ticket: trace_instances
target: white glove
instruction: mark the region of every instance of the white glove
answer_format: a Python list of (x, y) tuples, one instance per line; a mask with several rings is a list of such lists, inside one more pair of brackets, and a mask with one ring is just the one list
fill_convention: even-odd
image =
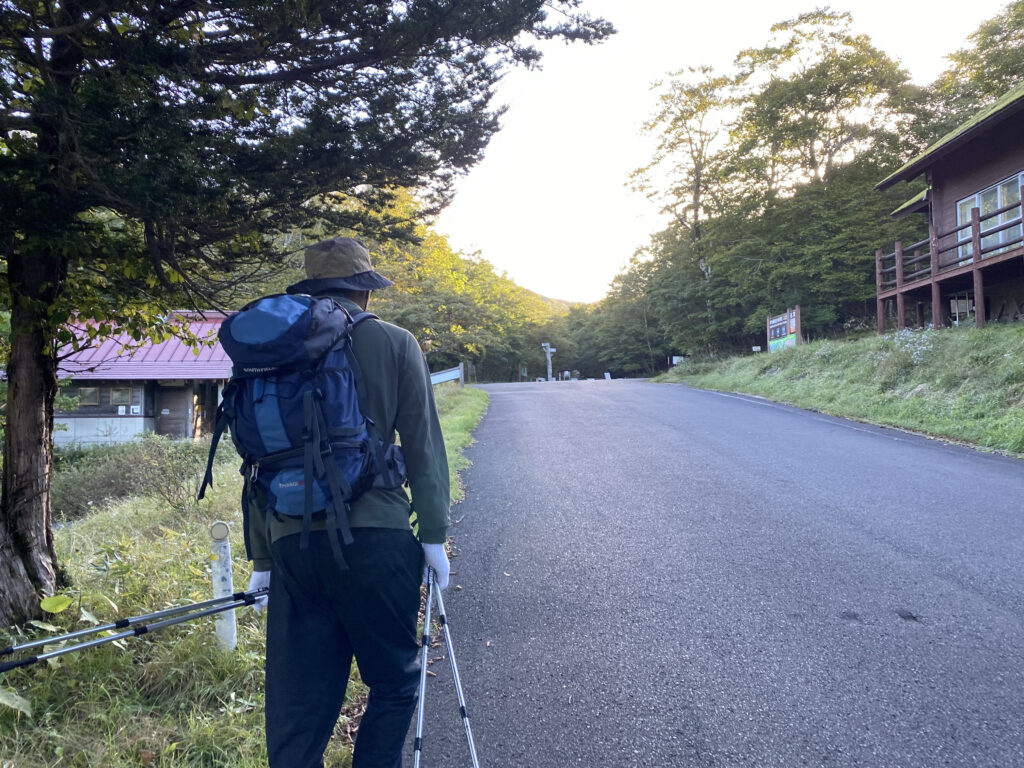
[(448, 558), (443, 544), (422, 543), (422, 546), (425, 558), (425, 564), (423, 580), (427, 582), (427, 569), (432, 568), (435, 572), (435, 580), (439, 589), (444, 590), (448, 585), (450, 568)]
[[(269, 589), (270, 583), (271, 571), (253, 571), (246, 591), (250, 592), (260, 589)], [(253, 609), (258, 612), (268, 605), (268, 594), (265, 593), (256, 599), (253, 605)]]

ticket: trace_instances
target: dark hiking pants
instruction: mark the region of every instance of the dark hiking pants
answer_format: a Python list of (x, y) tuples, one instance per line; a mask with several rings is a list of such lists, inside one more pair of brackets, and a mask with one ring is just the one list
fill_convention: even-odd
[(370, 689), (367, 709), (359, 725), (352, 768), (400, 768), (403, 747), (416, 702), (419, 679), (419, 642), (417, 624), (423, 563), (422, 549), (410, 531), (369, 528), (353, 529), (354, 543), (342, 548), (349, 570), (338, 568), (325, 532), (313, 532), (307, 550), (299, 549), (299, 535), (286, 536), (273, 544), (274, 563), (269, 596), (266, 659), (266, 731), (270, 768), (320, 768), (324, 751), (343, 705), (353, 654), (363, 681)]

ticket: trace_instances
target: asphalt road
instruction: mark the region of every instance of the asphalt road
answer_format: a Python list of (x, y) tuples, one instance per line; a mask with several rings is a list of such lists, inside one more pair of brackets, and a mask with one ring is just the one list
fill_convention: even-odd
[[(1024, 462), (746, 398), (632, 380), (486, 386), (492, 402), (470, 449), (466, 499), (452, 510), (458, 554), (446, 602), (481, 767), (654, 766), (718, 768), (1024, 766)], [(443, 660), (431, 666), (422, 766), (452, 768), (471, 765), (448, 666)]]

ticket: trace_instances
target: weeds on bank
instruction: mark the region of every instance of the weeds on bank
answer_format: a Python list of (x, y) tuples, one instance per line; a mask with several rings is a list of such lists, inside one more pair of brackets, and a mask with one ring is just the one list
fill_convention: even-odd
[(470, 388), (460, 388), (452, 384), (445, 384), (435, 388), (435, 398), (447, 450), (450, 476), (452, 501), (462, 500), (463, 492), (458, 473), (470, 465), (462, 452), (473, 442), (472, 433), (488, 408), (488, 395), (481, 390)]
[[(237, 610), (238, 649), (224, 653), (215, 646), (213, 617), (187, 622), (154, 633), (53, 659), (0, 676), (0, 735), (0, 766), (14, 768), (171, 768), (253, 768), (266, 765), (263, 723), (263, 661), (265, 616), (247, 608)], [(230, 524), (235, 588), (245, 588), (251, 567), (245, 560), (238, 500), (242, 485), (231, 450), (223, 450), (214, 471), (214, 486), (199, 506), (189, 501), (197, 472), (183, 470), (182, 493), (170, 487), (169, 471), (155, 494), (117, 479), (118, 501), (103, 501), (101, 483), (83, 487), (77, 495), (69, 483), (67, 494), (87, 512), (54, 531), (58, 556), (71, 581), (71, 606), (49, 617), (44, 626), (0, 629), (0, 647), (210, 598), (211, 594), (210, 524), (219, 519)], [(444, 386), (435, 390), (451, 467), (467, 465), (461, 453), (488, 404), (485, 392)], [(351, 765), (351, 740), (367, 694), (354, 667), (346, 704), (324, 760), (327, 767), (343, 768)], [(139, 458), (127, 451), (77, 451), (63, 458), (56, 475), (78, 467), (73, 477), (82, 478), (90, 471), (110, 478)], [(134, 450), (160, 456), (176, 468), (193, 466), (193, 454), (205, 459), (204, 447), (140, 445)]]
[(1024, 452), (1024, 324), (992, 325), (982, 329), (905, 330), (847, 341), (820, 341), (770, 354), (764, 353), (713, 361), (687, 361), (657, 380), (685, 382), (702, 388), (762, 395), (783, 403), (853, 419), (918, 431), (992, 449), (1019, 453)]

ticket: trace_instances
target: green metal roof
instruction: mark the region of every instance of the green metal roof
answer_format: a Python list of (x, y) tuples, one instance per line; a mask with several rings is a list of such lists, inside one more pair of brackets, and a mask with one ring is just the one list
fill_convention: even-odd
[(896, 218), (924, 209), (927, 205), (930, 186), (920, 192), (912, 198), (901, 205), (889, 215)]
[(921, 174), (939, 159), (964, 144), (980, 132), (1000, 122), (1013, 114), (1024, 109), (1024, 82), (1021, 82), (990, 105), (977, 113), (970, 119), (949, 133), (878, 184), (875, 189), (884, 190), (902, 180), (910, 180)]

